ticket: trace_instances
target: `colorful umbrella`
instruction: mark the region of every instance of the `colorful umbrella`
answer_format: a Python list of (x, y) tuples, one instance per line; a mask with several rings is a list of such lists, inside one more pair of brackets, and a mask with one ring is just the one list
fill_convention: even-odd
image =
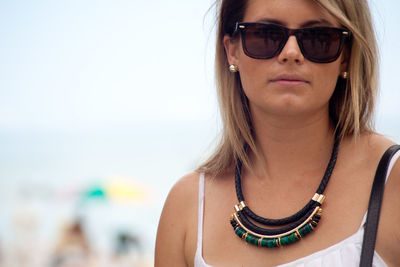
[(145, 202), (149, 200), (150, 191), (148, 187), (138, 182), (131, 179), (118, 177), (112, 177), (106, 179), (103, 181), (92, 184), (84, 190), (82, 196), (81, 201), (84, 202), (95, 200), (106, 201), (118, 202), (129, 203), (140, 203)]

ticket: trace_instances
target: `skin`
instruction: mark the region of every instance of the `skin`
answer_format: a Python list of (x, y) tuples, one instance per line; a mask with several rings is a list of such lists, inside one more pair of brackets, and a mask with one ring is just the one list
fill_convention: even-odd
[[(347, 67), (344, 55), (334, 62), (326, 64), (313, 63), (303, 57), (295, 39), (292, 35), (280, 54), (269, 60), (258, 60), (247, 57), (243, 52), (241, 42), (233, 41), (227, 36), (224, 43), (229, 63), (238, 65), (244, 91), (249, 100), (257, 145), (261, 150), (263, 156), (260, 160), (251, 155), (254, 166), (253, 171), (244, 170), (242, 176), (243, 193), (250, 208), (264, 217), (281, 218), (293, 214), (305, 205), (314, 194), (328, 163), (333, 143), (333, 127), (329, 119), (328, 106), (337, 78)], [(300, 241), (280, 249), (263, 249), (246, 243), (234, 234), (229, 219), (237, 200), (234, 188), (233, 172), (229, 171), (218, 177), (206, 176), (203, 240), (203, 257), (206, 263), (215, 266), (274, 266), (293, 261), (329, 247), (348, 238), (358, 230), (368, 205), (369, 196), (376, 168), (383, 153), (393, 142), (379, 135), (371, 133), (364, 133), (356, 140), (349, 136), (342, 141), (336, 166), (324, 194), (328, 197), (323, 205), (322, 218), (316, 231)], [(191, 173), (179, 180), (170, 191), (161, 216), (157, 237), (155, 266), (193, 266), (197, 243), (198, 183), (198, 173)], [(290, 28), (298, 28), (306, 26), (340, 26), (337, 21), (309, 0), (250, 0), (245, 16), (244, 21), (272, 20)], [(400, 219), (400, 165), (399, 160), (395, 165), (386, 184), (376, 246), (376, 251), (389, 266), (400, 266), (400, 228), (394, 226)], [(282, 79), (282, 74), (296, 75), (296, 80)]]

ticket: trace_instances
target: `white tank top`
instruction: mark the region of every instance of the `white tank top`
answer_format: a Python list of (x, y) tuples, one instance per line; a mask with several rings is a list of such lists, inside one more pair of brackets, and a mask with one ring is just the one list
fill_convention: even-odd
[[(316, 252), (304, 257), (288, 263), (276, 266), (279, 267), (338, 267), (342, 266), (351, 267), (358, 267), (360, 259), (364, 230), (364, 226), (366, 221), (366, 213), (356, 233), (338, 243), (335, 244), (325, 249)], [(203, 215), (204, 211), (204, 174), (201, 172), (199, 179), (198, 226), (197, 247), (194, 259), (194, 267), (213, 267), (205, 262), (202, 255)], [(373, 261), (373, 267), (387, 267), (387, 265), (375, 250)], [(389, 177), (393, 165), (400, 156), (400, 149), (392, 158), (388, 168), (386, 179)]]

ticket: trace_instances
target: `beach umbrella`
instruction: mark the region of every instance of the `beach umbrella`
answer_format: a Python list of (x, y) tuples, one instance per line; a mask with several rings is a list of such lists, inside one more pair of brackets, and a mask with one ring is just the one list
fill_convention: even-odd
[(132, 179), (117, 177), (111, 177), (95, 182), (86, 187), (82, 192), (82, 196), (80, 200), (81, 204), (88, 202), (99, 201), (103, 201), (115, 203), (124, 203), (128, 204), (137, 203), (143, 203), (149, 200), (150, 193), (150, 189), (145, 185), (139, 182)]

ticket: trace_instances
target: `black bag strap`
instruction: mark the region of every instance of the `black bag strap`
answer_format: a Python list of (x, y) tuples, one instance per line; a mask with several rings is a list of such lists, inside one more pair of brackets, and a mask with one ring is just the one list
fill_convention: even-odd
[(362, 248), (360, 262), (360, 267), (368, 267), (372, 266), (374, 252), (378, 225), (380, 216), (380, 212), (382, 201), (386, 177), (390, 161), (394, 154), (400, 149), (400, 145), (393, 145), (386, 150), (381, 159), (377, 168), (371, 192), (369, 203), (367, 216), (365, 229), (364, 230), (364, 234)]

